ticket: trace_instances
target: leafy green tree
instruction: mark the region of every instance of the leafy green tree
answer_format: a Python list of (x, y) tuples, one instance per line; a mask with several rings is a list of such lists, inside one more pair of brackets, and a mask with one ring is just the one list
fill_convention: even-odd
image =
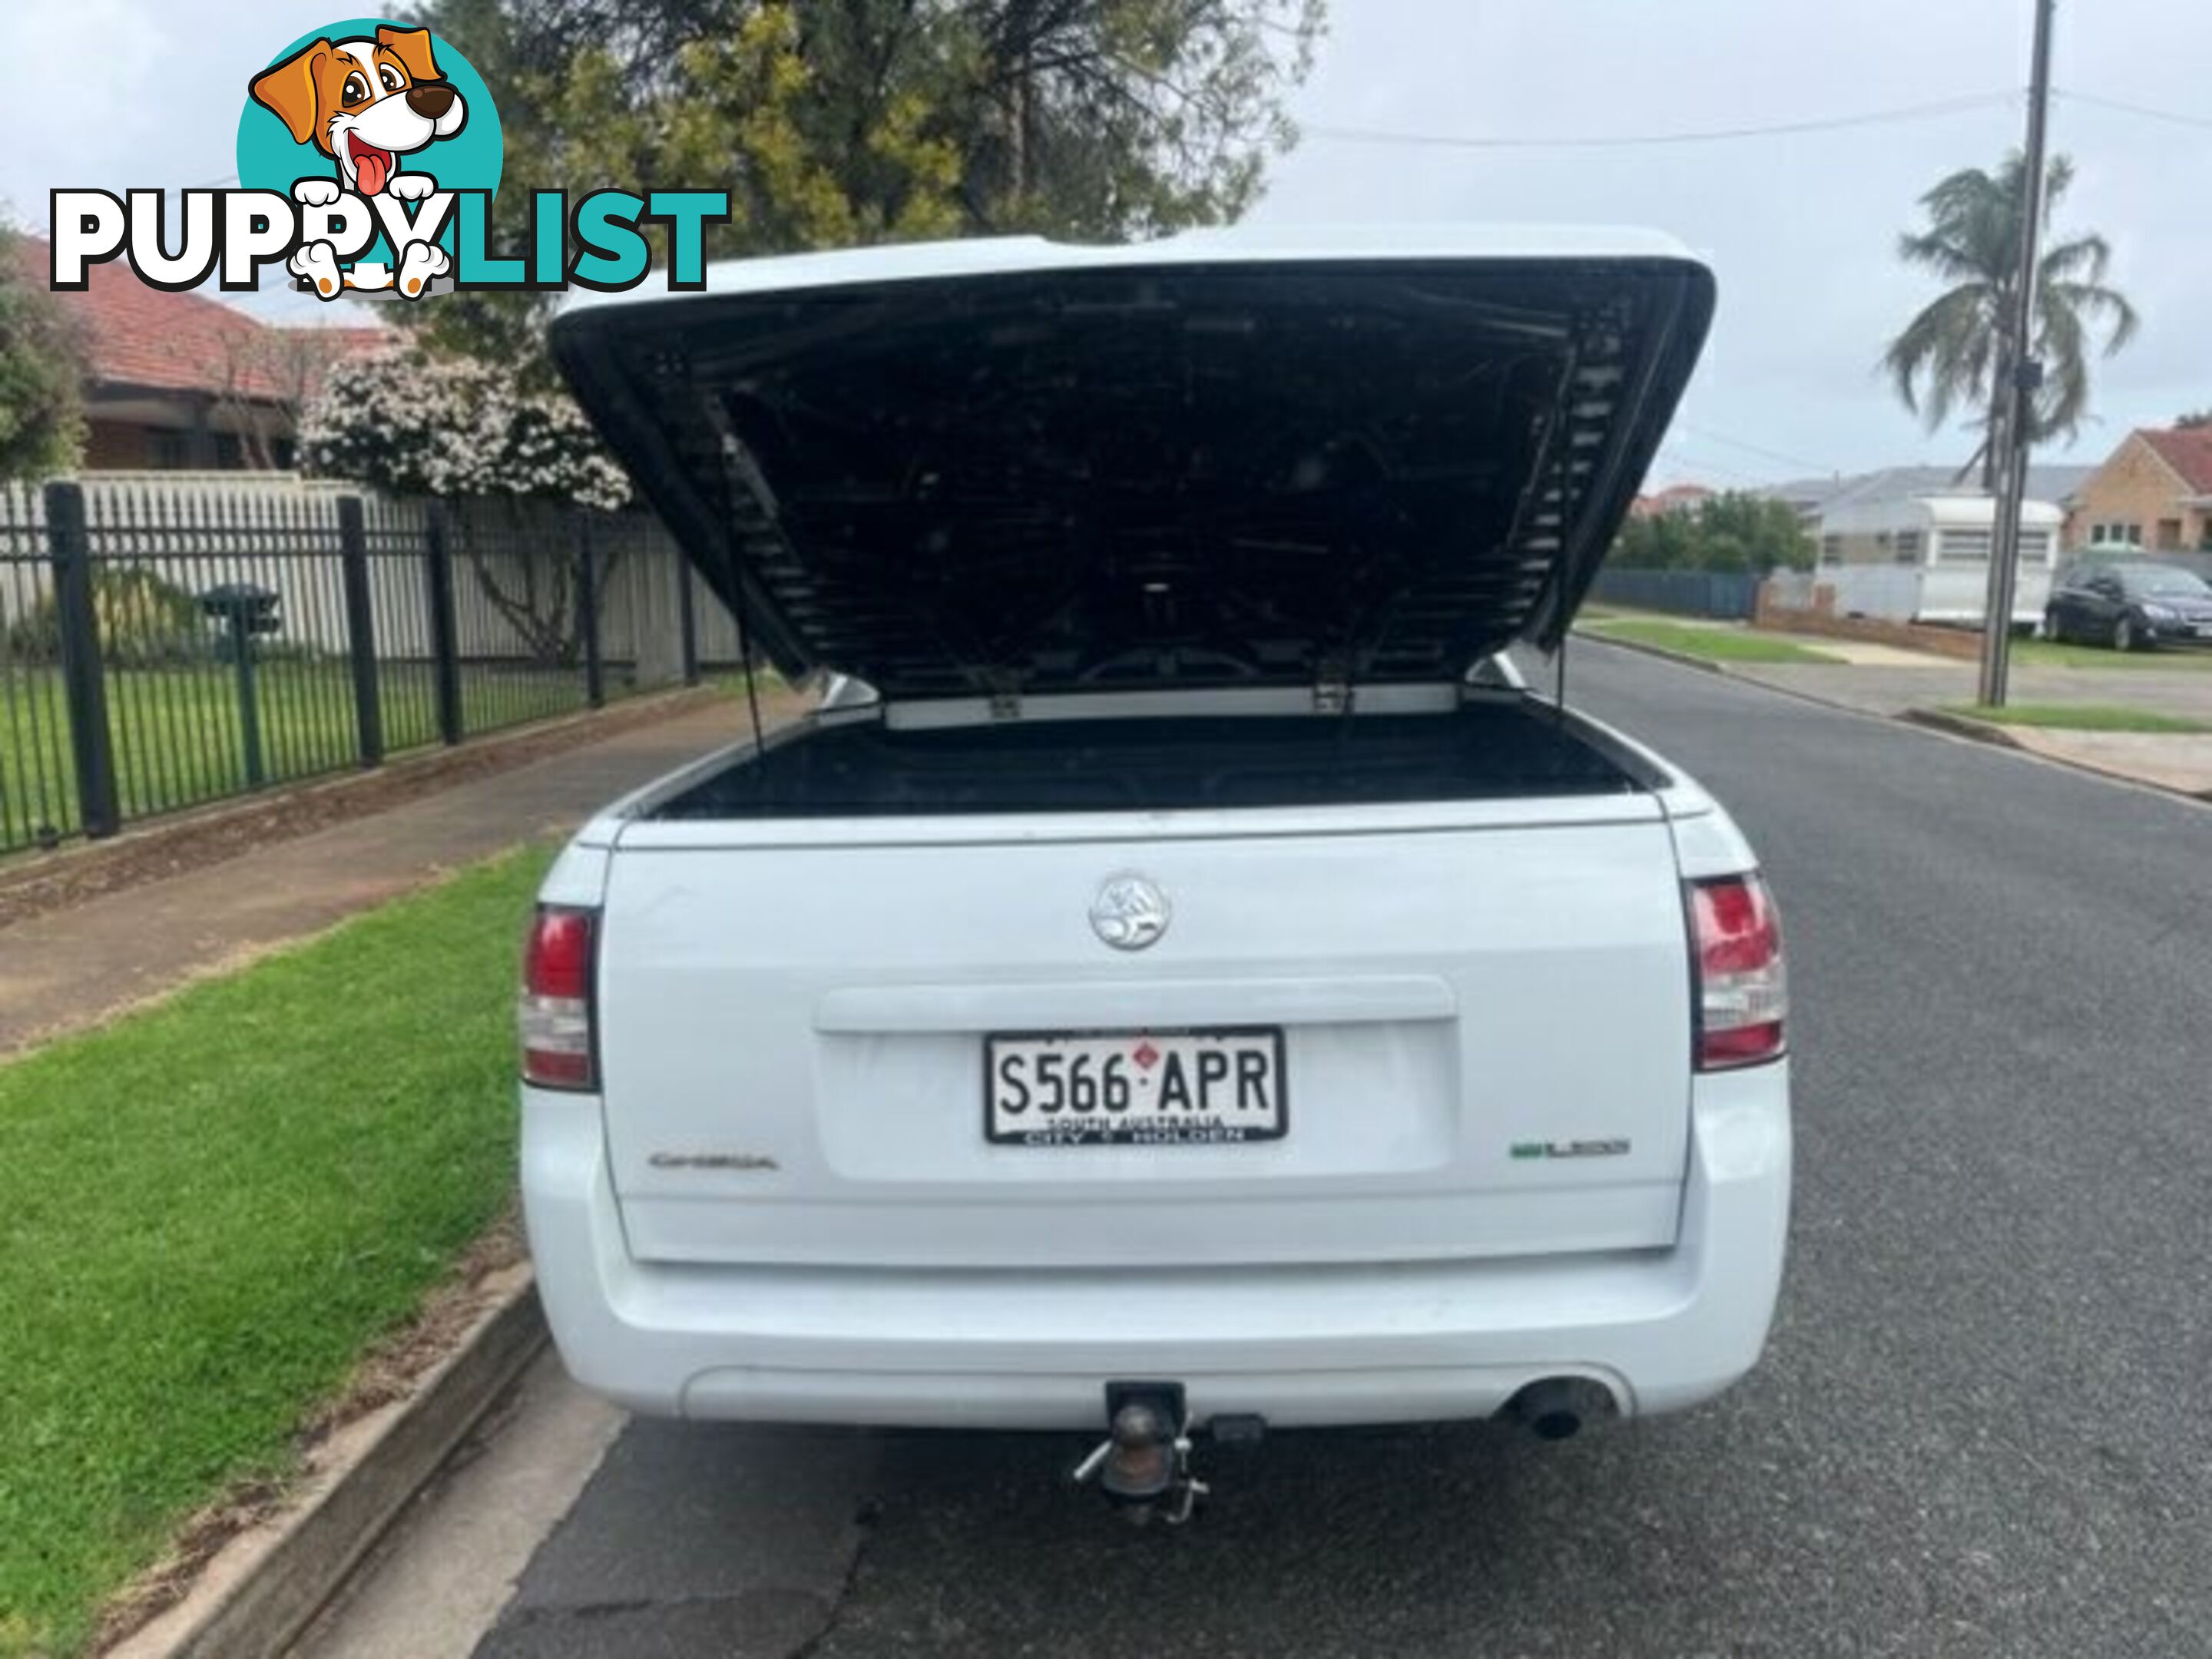
[(1742, 492), (1725, 492), (1704, 498), (1693, 509), (1659, 513), (1631, 520), (1624, 526), (1608, 560), (1616, 568), (1647, 569), (1683, 569), (1766, 574), (1778, 568), (1806, 569), (1814, 564), (1814, 548), (1796, 510), (1787, 503)]
[(2201, 430), (2212, 427), (2212, 408), (2184, 413), (2174, 420), (2174, 428), (2180, 430)]
[(0, 226), (0, 480), (39, 478), (74, 469), (80, 459), (84, 434), (80, 346), (58, 301), (35, 276), (19, 232)]
[[(1996, 460), (1991, 431), (2006, 319), (2014, 303), (2026, 161), (2015, 149), (1994, 174), (1975, 167), (1952, 173), (1921, 198), (1926, 228), (1901, 234), (1897, 249), (1904, 262), (1930, 272), (1950, 285), (1917, 313), (1889, 346), (1881, 362), (1906, 408), (1924, 415), (1930, 431), (1944, 424), (1960, 406), (1982, 411), (1972, 419), (1983, 437), (1970, 467), (1978, 462), (1984, 489), (1994, 489)], [(2122, 349), (2138, 330), (2138, 315), (2124, 295), (2106, 283), (2112, 251), (2100, 234), (2082, 234), (2049, 243), (2039, 263), (2030, 348), (2046, 369), (2044, 385), (2031, 402), (2028, 440), (2034, 443), (2076, 434), (2088, 414), (2090, 398), (2088, 361), (2098, 332), (2106, 357)], [(2060, 155), (2050, 161), (2045, 198), (2045, 229), (2075, 177), (2070, 159)]]
[[(1267, 160), (1294, 139), (1282, 103), (1310, 70), (1326, 0), (428, 0), (424, 20), (486, 76), (498, 99), (507, 152), (494, 232), (519, 246), (534, 189), (595, 186), (729, 189), (733, 218), (708, 233), (709, 257), (1020, 230), (1096, 240), (1139, 237), (1236, 219), (1260, 193)], [(509, 361), (532, 358), (545, 302), (531, 295), (452, 295), (412, 318), (457, 348)]]

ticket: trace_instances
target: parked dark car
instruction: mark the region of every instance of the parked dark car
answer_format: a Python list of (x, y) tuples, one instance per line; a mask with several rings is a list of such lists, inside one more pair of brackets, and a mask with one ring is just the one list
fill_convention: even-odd
[(2060, 571), (2046, 606), (2045, 633), (2051, 640), (2105, 644), (2124, 652), (2158, 645), (2212, 644), (2212, 586), (2190, 570), (2152, 562), (2081, 562)]

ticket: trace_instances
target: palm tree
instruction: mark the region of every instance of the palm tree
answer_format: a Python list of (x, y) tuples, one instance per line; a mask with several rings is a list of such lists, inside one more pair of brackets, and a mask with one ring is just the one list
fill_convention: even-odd
[[(1994, 489), (1996, 457), (1990, 440), (2005, 320), (2014, 303), (2026, 161), (2014, 149), (1994, 175), (1978, 167), (1961, 170), (1943, 179), (1921, 198), (1928, 227), (1899, 236), (1899, 256), (1952, 284), (1917, 314), (1888, 348), (1881, 363), (1906, 407), (1924, 416), (1930, 430), (1942, 426), (1960, 405), (1984, 410), (1973, 422), (1982, 429), (1982, 443), (1962, 472), (1979, 463), (1984, 489)], [(2045, 368), (2045, 382), (2031, 403), (2029, 442), (2075, 435), (2087, 416), (2089, 392), (2087, 360), (2093, 330), (2102, 330), (2102, 354), (2109, 357), (2129, 342), (2138, 327), (2138, 316), (2124, 295), (2104, 283), (2112, 252), (2103, 237), (2089, 233), (2052, 243), (2039, 258), (2032, 349)], [(2070, 159), (2060, 155), (2050, 162), (2045, 202), (2045, 225), (2074, 177)]]

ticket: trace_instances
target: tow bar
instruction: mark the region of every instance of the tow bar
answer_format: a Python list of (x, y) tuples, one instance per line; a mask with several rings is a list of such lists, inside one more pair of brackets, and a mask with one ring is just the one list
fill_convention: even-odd
[(1184, 1389), (1178, 1382), (1109, 1382), (1104, 1390), (1109, 1434), (1072, 1472), (1078, 1484), (1097, 1481), (1101, 1491), (1138, 1525), (1157, 1519), (1174, 1527), (1186, 1523), (1210, 1488), (1191, 1471), (1192, 1441), (1188, 1431)]

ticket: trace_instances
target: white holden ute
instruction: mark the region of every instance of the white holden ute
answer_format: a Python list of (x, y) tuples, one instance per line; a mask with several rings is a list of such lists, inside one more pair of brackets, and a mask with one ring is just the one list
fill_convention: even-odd
[(1556, 1437), (1589, 1419), (1688, 1407), (1741, 1378), (1762, 1352), (1783, 1263), (1791, 1170), (1784, 979), (1776, 912), (1750, 847), (1717, 804), (1663, 757), (1526, 688), (1506, 650), (1558, 650), (1691, 374), (1713, 305), (1710, 271), (1664, 238), (1560, 232), (1291, 238), (1231, 230), (1116, 248), (993, 240), (730, 263), (680, 297), (593, 299), (558, 319), (553, 349), (587, 413), (760, 653), (788, 678), (843, 676), (811, 717), (701, 761), (605, 810), (576, 836), (547, 879), (526, 955), (520, 1121), (528, 1231), (551, 1331), (576, 1378), (636, 1411), (705, 1419), (1112, 1431), (1085, 1469), (1140, 1498), (1182, 1480), (1192, 1434), (1506, 1415)]

